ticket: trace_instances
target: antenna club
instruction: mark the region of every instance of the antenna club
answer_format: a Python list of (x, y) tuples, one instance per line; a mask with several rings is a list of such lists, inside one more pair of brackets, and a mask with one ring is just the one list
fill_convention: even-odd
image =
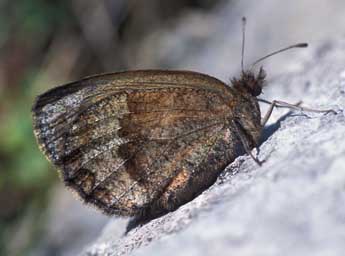
[(258, 63), (268, 58), (269, 57), (270, 57), (277, 54), (294, 48), (304, 48), (308, 47), (308, 44), (306, 43), (300, 43), (292, 45), (291, 45), (287, 47), (281, 49), (277, 51), (275, 51), (259, 59), (252, 64), (251, 67), (252, 68)]
[(304, 48), (308, 47), (308, 43), (300, 43), (296, 45), (296, 47), (303, 48)]

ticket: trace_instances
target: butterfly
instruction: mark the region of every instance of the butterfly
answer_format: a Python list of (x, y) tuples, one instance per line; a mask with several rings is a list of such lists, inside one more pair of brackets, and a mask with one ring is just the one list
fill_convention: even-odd
[[(280, 106), (308, 110), (299, 106), (277, 101), (272, 102), (268, 112), (262, 120), (258, 98), (265, 83), (266, 72), (261, 67), (256, 75), (251, 69), (243, 72), (244, 32), (243, 28), (242, 71), (240, 78), (231, 80), (231, 86), (209, 75), (189, 71), (149, 70), (128, 71), (94, 76), (54, 88), (37, 97), (32, 109), (34, 132), (41, 150), (58, 170), (66, 186), (70, 188), (85, 202), (92, 205), (110, 215), (155, 217), (174, 210), (197, 196), (214, 183), (219, 175), (238, 155), (238, 148), (243, 148), (258, 164), (262, 163), (250, 151), (258, 145), (262, 130), (275, 106)], [(256, 63), (274, 54), (293, 48), (308, 46), (303, 43), (290, 46), (259, 59)]]

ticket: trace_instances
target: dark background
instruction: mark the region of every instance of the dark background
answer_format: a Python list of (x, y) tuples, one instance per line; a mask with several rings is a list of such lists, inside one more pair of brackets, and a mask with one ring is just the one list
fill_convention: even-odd
[[(143, 46), (148, 37), (157, 36), (167, 28), (174, 28), (176, 22), (188, 12), (198, 12), (203, 13), (212, 10), (219, 1), (195, 0), (162, 1), (158, 0), (132, 1), (118, 1), (50, 0), (0, 1), (0, 154), (0, 255), (26, 255), (36, 248), (46, 234), (47, 208), (52, 200), (52, 194), (57, 193), (54, 189), (58, 180), (57, 173), (39, 151), (33, 136), (30, 109), (35, 96), (54, 86), (92, 74), (137, 68), (168, 68), (173, 66), (176, 56), (167, 61), (160, 60), (150, 46)], [(59, 254), (59, 245), (47, 247), (47, 254)]]

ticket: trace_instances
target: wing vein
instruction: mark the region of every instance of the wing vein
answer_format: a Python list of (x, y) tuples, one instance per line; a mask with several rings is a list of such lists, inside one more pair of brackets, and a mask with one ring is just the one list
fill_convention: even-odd
[[(134, 181), (132, 185), (117, 198), (115, 200), (109, 207), (110, 208), (112, 208), (115, 204), (119, 202), (119, 200), (134, 188), (134, 186), (138, 184), (139, 181)], [(211, 125), (206, 126), (200, 129), (197, 130), (199, 131), (204, 130), (223, 123), (219, 122)], [(172, 142), (166, 145), (168, 146), (165, 147), (163, 152), (161, 152), (160, 156), (162, 156), (166, 150), (168, 150)], [(157, 159), (156, 161), (153, 161), (150, 166), (145, 169), (148, 170), (152, 165), (156, 163)], [(191, 133), (186, 133), (188, 134), (184, 134), (181, 136), (178, 137), (181, 138), (185, 136), (187, 136)], [(149, 175), (153, 172), (151, 170), (148, 175)]]

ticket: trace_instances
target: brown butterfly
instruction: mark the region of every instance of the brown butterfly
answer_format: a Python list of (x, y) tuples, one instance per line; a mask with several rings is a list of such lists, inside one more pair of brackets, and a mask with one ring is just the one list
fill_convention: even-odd
[[(262, 120), (257, 96), (259, 96), (265, 81), (265, 72), (261, 67), (256, 76), (251, 70), (243, 72), (244, 27), (243, 29), (242, 64), (242, 71), (240, 79), (233, 79), (230, 86), (215, 78), (201, 73), (186, 71), (148, 70), (119, 72), (94, 76), (54, 88), (37, 97), (32, 109), (34, 130), (40, 148), (47, 157), (59, 170), (65, 184), (78, 194), (83, 201), (93, 205), (110, 215), (137, 216), (152, 218), (173, 210), (194, 198), (215, 182), (220, 172), (238, 156), (238, 147), (243, 148), (258, 164), (262, 163), (250, 152), (257, 145), (263, 128), (275, 106), (280, 106), (308, 110), (299, 106), (277, 101), (272, 102), (269, 111)], [(306, 47), (308, 44), (296, 44), (268, 55), (258, 60), (255, 64), (272, 55), (295, 47)]]

